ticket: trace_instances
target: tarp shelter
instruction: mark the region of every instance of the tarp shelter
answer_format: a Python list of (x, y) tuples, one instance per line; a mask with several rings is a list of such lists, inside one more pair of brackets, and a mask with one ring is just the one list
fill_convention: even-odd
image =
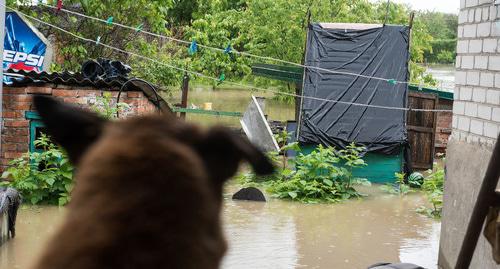
[[(408, 68), (409, 50), (408, 52), (409, 30), (408, 26), (395, 26), (391, 25), (381, 26), (349, 24), (313, 24), (309, 27), (305, 65), (319, 68), (306, 68), (303, 90), (304, 96), (326, 99), (334, 102), (304, 98), (302, 102), (299, 135), (299, 142), (329, 145), (343, 148), (349, 143), (354, 142), (364, 145), (368, 151), (389, 154), (398, 154), (401, 146), (407, 144), (407, 135), (405, 125), (405, 110), (379, 108), (381, 107), (406, 108), (408, 85), (403, 83), (395, 83), (369, 77), (387, 78), (396, 81), (407, 81), (409, 77)], [(375, 107), (361, 106), (347, 103), (367, 104)], [(332, 73), (325, 70), (336, 71), (340, 73)], [(350, 75), (346, 73), (364, 75), (362, 76)]]
[[(363, 24), (319, 23), (309, 25), (306, 50), (305, 65), (314, 67), (305, 68), (303, 84), (303, 96), (330, 100), (326, 101), (315, 99), (303, 98), (300, 113), (298, 139), (303, 144), (321, 144), (344, 149), (351, 141), (365, 146), (369, 152), (401, 157), (403, 150), (408, 144), (406, 125), (406, 111), (402, 109), (407, 107), (408, 84), (397, 81), (409, 81), (408, 63), (409, 59), (409, 40), (410, 30), (408, 26)], [(364, 104), (369, 106), (355, 105)], [(375, 79), (384, 78), (388, 80)], [(381, 108), (388, 107), (396, 109)], [(397, 170), (402, 170), (401, 166)]]

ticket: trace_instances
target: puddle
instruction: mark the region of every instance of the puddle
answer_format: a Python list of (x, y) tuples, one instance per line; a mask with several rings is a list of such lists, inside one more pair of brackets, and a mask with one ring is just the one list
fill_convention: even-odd
[[(371, 264), (384, 261), (416, 263), (427, 268), (436, 268), (440, 223), (416, 213), (414, 209), (425, 203), (425, 198), (420, 194), (414, 193), (404, 197), (386, 195), (374, 187), (363, 189), (369, 196), (362, 200), (349, 201), (342, 204), (323, 204), (309, 205), (271, 199), (268, 203), (243, 202), (230, 200), (230, 196), (237, 188), (231, 184), (227, 189), (223, 216), (226, 236), (229, 243), (229, 250), (223, 262), (223, 269), (257, 268), (261, 269), (292, 268), (365, 268)], [(52, 235), (63, 218), (65, 209), (56, 207), (24, 207), (19, 212), (17, 228), (17, 237), (0, 246), (0, 269), (27, 268), (39, 254), (48, 238)]]

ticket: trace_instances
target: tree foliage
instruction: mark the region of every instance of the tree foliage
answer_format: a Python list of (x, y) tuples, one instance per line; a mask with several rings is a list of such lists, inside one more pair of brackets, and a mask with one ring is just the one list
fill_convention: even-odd
[[(123, 0), (117, 1), (65, 0), (64, 8), (103, 19), (113, 16), (115, 22), (133, 26), (140, 26), (145, 30), (183, 40), (194, 40), (198, 43), (223, 49), (229, 45), (239, 51), (300, 63), (303, 59), (308, 12), (310, 12), (312, 22), (338, 22), (385, 23), (387, 7), (386, 1), (373, 2), (366, 0), (178, 0), (169, 1)], [(214, 77), (224, 74), (230, 81), (249, 81), (259, 86), (276, 87), (285, 91), (292, 90), (286, 83), (251, 76), (251, 64), (267, 61), (266, 60), (228, 54), (202, 48), (192, 56), (187, 51), (188, 44), (181, 44), (167, 39), (149, 36), (132, 30), (109, 25), (41, 6), (22, 5), (32, 1), (26, 0), (17, 1), (9, 0), (10, 5), (18, 4), (18, 7), (34, 16), (70, 31), (83, 37), (95, 40), (100, 36), (100, 42), (155, 59), (156, 63), (78, 40), (50, 27), (35, 23), (45, 35), (54, 37), (56, 41), (57, 62), (52, 69), (78, 71), (81, 63), (88, 58), (106, 57), (124, 61), (133, 67), (133, 75), (141, 77), (160, 85), (179, 85), (183, 73), (158, 62), (189, 69)], [(411, 42), (411, 78), (413, 82), (433, 82), (423, 76), (423, 70), (415, 64), (425, 62), (425, 56), (432, 53), (433, 38), (431, 34), (439, 30), (424, 19), (432, 16), (420, 13), (414, 20)], [(411, 9), (406, 5), (391, 2), (387, 15), (387, 24), (408, 24)], [(443, 53), (439, 58), (450, 60), (450, 54)]]
[(432, 51), (428, 51), (424, 53), (424, 58), (426, 62), (433, 63), (452, 63), (455, 61), (456, 51), (457, 34), (458, 20), (457, 15), (453, 14), (448, 14), (437, 12), (429, 12), (418, 13), (422, 21), (426, 26), (430, 35), (433, 37), (432, 46)]

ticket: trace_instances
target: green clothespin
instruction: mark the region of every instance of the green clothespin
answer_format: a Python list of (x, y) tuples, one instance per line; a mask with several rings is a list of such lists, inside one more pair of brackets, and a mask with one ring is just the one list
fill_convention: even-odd
[(113, 16), (112, 16), (108, 17), (108, 19), (106, 20), (106, 24), (108, 25), (112, 25), (113, 23)]
[(219, 77), (217, 85), (218, 85), (222, 84), (225, 79), (225, 74), (223, 73), (221, 73)]
[(136, 27), (135, 32), (137, 33), (142, 31), (144, 24), (142, 23)]
[(388, 82), (389, 84), (396, 85), (397, 83), (398, 82), (394, 79), (389, 79)]

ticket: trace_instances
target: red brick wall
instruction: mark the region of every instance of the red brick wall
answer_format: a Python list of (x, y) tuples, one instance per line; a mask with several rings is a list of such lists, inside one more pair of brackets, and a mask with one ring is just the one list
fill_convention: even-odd
[[(77, 87), (57, 86), (53, 85), (51, 86), (4, 87), (3, 100), (3, 111), (4, 123), (1, 138), (1, 146), (0, 159), (1, 157), (0, 171), (3, 171), (11, 160), (19, 157), (29, 150), (30, 133), (29, 126), (29, 121), (25, 117), (25, 111), (33, 111), (32, 94), (40, 94), (51, 95), (68, 103), (73, 103), (88, 108), (96, 102), (96, 96), (101, 96), (105, 92), (110, 92), (115, 99), (119, 93), (116, 91), (111, 91), (104, 89), (98, 89), (90, 87)], [(125, 117), (155, 112), (156, 108), (141, 91), (121, 92), (120, 101), (130, 105), (130, 109), (122, 113), (119, 117)]]
[[(437, 116), (436, 132), (435, 143), (435, 149), (436, 153), (445, 153), (448, 141), (449, 136), (451, 135), (452, 127), (452, 112), (440, 112)], [(452, 110), (453, 105), (453, 101), (451, 100), (440, 99), (438, 109), (443, 109)]]

